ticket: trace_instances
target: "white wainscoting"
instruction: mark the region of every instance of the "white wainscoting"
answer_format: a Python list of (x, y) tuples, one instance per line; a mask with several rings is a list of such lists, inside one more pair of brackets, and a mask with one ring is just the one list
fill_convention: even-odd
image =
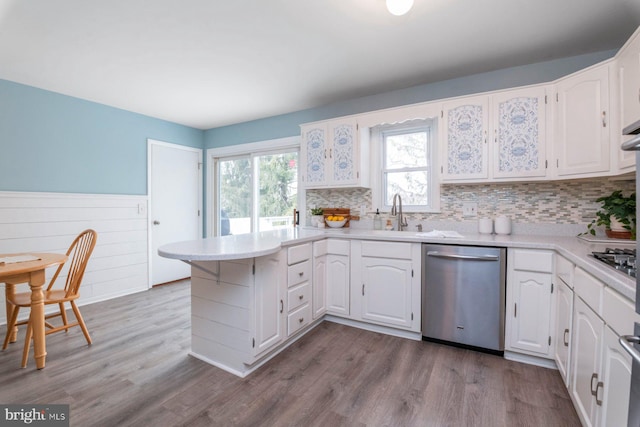
[[(48, 252), (65, 253), (73, 240), (81, 231), (90, 228), (98, 232), (97, 243), (85, 273), (78, 304), (83, 305), (149, 289), (148, 258), (148, 215), (147, 196), (14, 192), (0, 192), (0, 253)], [(0, 310), (0, 323), (6, 323), (4, 304)], [(47, 270), (47, 281), (54, 275), (55, 267)], [(19, 285), (17, 291), (27, 291), (28, 285)], [(58, 285), (64, 285), (65, 275), (57, 279)], [(0, 290), (4, 299), (4, 284), (0, 284)]]

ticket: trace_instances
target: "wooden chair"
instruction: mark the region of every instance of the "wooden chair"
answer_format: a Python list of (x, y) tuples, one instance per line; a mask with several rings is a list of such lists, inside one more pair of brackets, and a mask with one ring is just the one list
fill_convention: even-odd
[[(74, 326), (80, 326), (88, 344), (92, 343), (89, 333), (75, 301), (80, 296), (79, 290), (89, 258), (96, 244), (97, 234), (94, 230), (89, 229), (82, 232), (73, 241), (66, 254), (69, 258), (66, 263), (59, 266), (44, 293), (44, 305), (58, 304), (59, 312), (50, 314), (45, 316), (45, 324), (48, 329), (44, 331), (46, 335), (64, 330), (65, 331)], [(31, 292), (15, 293), (13, 298), (6, 302), (12, 307), (10, 319), (7, 324), (7, 334), (4, 341), (3, 350), (6, 349), (15, 326), (27, 323), (27, 328), (22, 363), (22, 367), (26, 367), (32, 333), (32, 328), (29, 320), (17, 322), (18, 314), (21, 307), (31, 307)], [(53, 289), (53, 285), (65, 264), (70, 264), (64, 289)], [(76, 318), (76, 322), (68, 323), (64, 302), (69, 302)], [(46, 320), (55, 317), (61, 317), (62, 326), (55, 326), (46, 321)]]

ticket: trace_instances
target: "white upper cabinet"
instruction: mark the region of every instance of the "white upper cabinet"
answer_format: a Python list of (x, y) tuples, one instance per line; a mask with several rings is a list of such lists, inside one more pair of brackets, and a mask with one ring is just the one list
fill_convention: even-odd
[(632, 138), (632, 136), (621, 136), (621, 129), (640, 119), (640, 29), (638, 29), (632, 38), (623, 47), (618, 54), (616, 61), (616, 66), (618, 81), (618, 92), (620, 115), (619, 128), (614, 130), (614, 137), (616, 154), (618, 157), (618, 168), (623, 171), (629, 168), (632, 169), (635, 165), (635, 152), (631, 151), (624, 151), (620, 150), (620, 144)]
[(547, 119), (545, 97), (547, 89), (543, 86), (537, 86), (460, 99), (445, 103), (441, 115), (443, 120), (441, 138), (443, 149), (441, 173), (443, 181), (461, 181), (514, 180), (544, 177), (546, 173), (546, 145)]
[(488, 96), (481, 96), (461, 99), (443, 104), (442, 117), (443, 121), (441, 146), (443, 147), (442, 164), (441, 172), (443, 181), (456, 180), (488, 179)]
[(510, 91), (494, 95), (491, 99), (493, 123), (493, 178), (512, 178), (543, 177), (546, 173), (545, 163), (546, 159), (545, 151), (546, 147), (546, 109), (545, 98), (546, 92), (544, 86)]
[(357, 123), (353, 117), (331, 121), (315, 123), (302, 126), (301, 162), (301, 178), (302, 184), (305, 188), (360, 187), (368, 187), (368, 163), (368, 151), (365, 147), (361, 147)]
[(574, 74), (557, 82), (556, 89), (556, 124), (554, 144), (556, 169), (557, 176), (592, 176), (610, 173), (610, 133), (611, 125), (609, 103), (609, 63), (603, 63)]

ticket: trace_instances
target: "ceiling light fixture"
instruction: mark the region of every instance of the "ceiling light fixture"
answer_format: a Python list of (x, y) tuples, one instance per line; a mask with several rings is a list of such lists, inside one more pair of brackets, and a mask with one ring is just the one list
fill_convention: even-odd
[(394, 15), (399, 16), (406, 14), (413, 6), (414, 0), (386, 0), (386, 5), (389, 12)]

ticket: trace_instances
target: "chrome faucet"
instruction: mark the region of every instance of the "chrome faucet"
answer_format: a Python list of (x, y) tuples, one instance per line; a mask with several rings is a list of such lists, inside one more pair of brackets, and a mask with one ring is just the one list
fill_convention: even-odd
[(403, 231), (403, 228), (408, 226), (407, 220), (403, 217), (402, 206), (402, 200), (400, 194), (396, 193), (393, 198), (393, 205), (391, 211), (391, 215), (397, 215), (397, 231)]

